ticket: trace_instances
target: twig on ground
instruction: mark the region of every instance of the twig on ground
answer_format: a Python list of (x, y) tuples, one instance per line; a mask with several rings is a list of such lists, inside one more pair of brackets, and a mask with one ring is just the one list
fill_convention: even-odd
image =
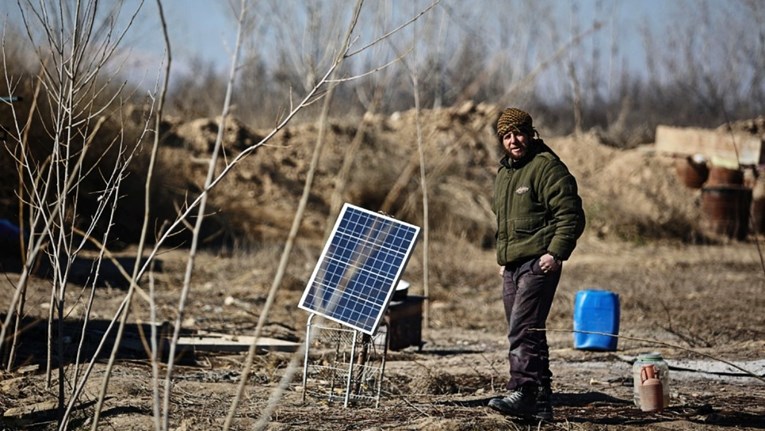
[(548, 329), (532, 328), (530, 331), (567, 333), (578, 333), (607, 336), (635, 341), (639, 341), (644, 342), (661, 345), (686, 351), (711, 359), (724, 363), (743, 372), (752, 377), (765, 383), (765, 377), (758, 375), (731, 362), (712, 355), (708, 354), (689, 348), (672, 343), (663, 342), (659, 340), (608, 333), (595, 331), (589, 331), (562, 329)]

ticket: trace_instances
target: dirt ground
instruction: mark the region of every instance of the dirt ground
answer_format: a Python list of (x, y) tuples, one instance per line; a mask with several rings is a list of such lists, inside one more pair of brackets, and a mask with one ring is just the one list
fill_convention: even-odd
[[(303, 357), (301, 352), (270, 351), (257, 354), (232, 429), (253, 430), (292, 362), (298, 364), (267, 421), (267, 429), (346, 430), (534, 430), (690, 430), (765, 429), (765, 272), (761, 255), (762, 239), (752, 235), (745, 241), (697, 241), (696, 226), (698, 193), (681, 188), (669, 161), (660, 159), (647, 148), (618, 150), (600, 145), (595, 137), (551, 139), (548, 143), (562, 156), (578, 179), (588, 214), (588, 229), (570, 260), (566, 263), (548, 324), (553, 380), (555, 419), (552, 423), (529, 423), (500, 415), (485, 406), (490, 398), (502, 395), (507, 376), (505, 326), (500, 295), (501, 282), (490, 245), (491, 223), (483, 197), (490, 185), (494, 164), (483, 125), (493, 111), (476, 109), (481, 118), (461, 117), (457, 109), (441, 116), (467, 125), (462, 133), (442, 140), (444, 129), (437, 120), (424, 135), (457, 162), (437, 167), (431, 216), (436, 221), (428, 255), (428, 293), (423, 290), (423, 240), (419, 242), (402, 278), (411, 282), (410, 295), (427, 297), (420, 345), (387, 352), (378, 406), (358, 401), (345, 408), (341, 399), (329, 403), (327, 394), (338, 394), (324, 382), (302, 387)], [(241, 168), (223, 189), (240, 194), (216, 196), (218, 207), (240, 214), (257, 214), (258, 223), (230, 225), (226, 235), (242, 235), (259, 241), (247, 247), (208, 248), (198, 253), (182, 324), (184, 334), (205, 331), (240, 336), (251, 335), (268, 295), (294, 209), (308, 151), (296, 143), (316, 132), (308, 129), (295, 130)], [(35, 276), (26, 297), (25, 323), (17, 370), (0, 374), (0, 429), (54, 429), (58, 374), (47, 388), (45, 372), (45, 322), (49, 309), (51, 280)], [(198, 349), (181, 357), (174, 373), (169, 425), (176, 430), (221, 429), (241, 378), (246, 353)], [(133, 345), (121, 350), (109, 386), (99, 429), (154, 430), (152, 369), (141, 344), (139, 328), (151, 321), (149, 304), (139, 295), (134, 298), (128, 333)], [(321, 250), (328, 192), (317, 192), (263, 331), (265, 336), (301, 343), (305, 337), (308, 314), (296, 306)], [(605, 289), (620, 295), (620, 337), (616, 352), (596, 352), (573, 349), (572, 336), (574, 295), (582, 289)], [(659, 351), (670, 364), (670, 407), (660, 413), (644, 413), (632, 403), (632, 361), (639, 353)], [(154, 287), (158, 322), (175, 322), (188, 252), (182, 248), (162, 248), (160, 269), (142, 284), (144, 291)], [(84, 357), (85, 362), (127, 292), (117, 277), (105, 271), (106, 285), (96, 287)], [(73, 326), (67, 328), (66, 391), (71, 391), (75, 364), (72, 348), (81, 339), (77, 316), (82, 316), (90, 289), (73, 282), (68, 289), (67, 310)], [(382, 202), (385, 195), (370, 198), (374, 187), (358, 180), (366, 175), (378, 185), (407, 172), (402, 162), (397, 169), (355, 172), (345, 200), (368, 206)], [(106, 364), (100, 355), (73, 416), (70, 429), (88, 429)], [(327, 163), (319, 175), (317, 190), (329, 190), (343, 158), (336, 150), (357, 131), (339, 129), (323, 159)], [(7, 305), (19, 273), (9, 270), (0, 281), (0, 300)], [(374, 125), (377, 140), (402, 128), (399, 116)], [(366, 161), (408, 153), (401, 149), (376, 146), (373, 153), (358, 153)], [(420, 223), (408, 210), (404, 192), (396, 201), (400, 219)], [(676, 228), (686, 234), (667, 237)], [(748, 372), (724, 366), (732, 362)], [(311, 365), (322, 359), (309, 354)], [(131, 256), (130, 246), (120, 256)]]
[[(423, 345), (388, 352), (379, 406), (356, 402), (345, 408), (341, 400), (328, 404), (320, 386), (302, 402), (301, 366), (271, 416), (268, 429), (429, 429), (452, 430), (475, 429), (665, 429), (682, 430), (763, 429), (765, 425), (765, 383), (737, 370), (722, 373), (699, 366), (671, 369), (671, 406), (662, 413), (644, 413), (632, 404), (631, 360), (639, 353), (658, 350), (670, 363), (716, 363), (710, 357), (731, 361), (762, 376), (765, 350), (762, 271), (754, 243), (721, 246), (635, 245), (584, 240), (566, 267), (549, 322), (556, 421), (539, 426), (504, 417), (486, 407), (489, 398), (500, 395), (507, 375), (506, 348), (498, 280), (490, 252), (477, 252), (469, 257), (473, 273), (489, 274), (453, 284), (447, 292), (432, 292), (427, 327), (422, 330)], [(224, 258), (202, 253), (199, 264), (209, 271), (210, 279), (198, 285), (187, 310), (187, 327), (244, 335), (252, 332), (256, 319), (251, 313), (265, 302), (267, 283), (251, 268), (253, 256)], [(171, 422), (176, 429), (220, 429), (240, 378), (245, 354), (198, 351), (176, 369)], [(111, 380), (102, 429), (152, 429), (150, 362), (139, 357), (123, 357)], [(591, 352), (572, 348), (573, 299), (579, 289), (600, 288), (619, 293), (621, 305), (620, 336), (617, 351)], [(56, 391), (45, 388), (44, 367), (34, 372), (3, 374), (1, 402), (7, 429), (54, 429), (47, 420)], [(251, 429), (293, 355), (284, 351), (259, 354), (242, 403), (237, 411), (235, 429)], [(280, 294), (266, 332), (292, 340), (302, 339), (308, 314), (296, 308), (301, 290), (290, 289)], [(170, 310), (176, 293), (171, 288), (183, 264), (181, 252), (163, 254), (164, 270), (156, 280), (169, 291), (157, 295), (161, 310)], [(109, 295), (106, 289), (97, 301), (98, 317), (104, 318), (117, 307), (122, 295)], [(104, 364), (99, 362), (84, 395), (86, 400), (95, 398)], [(75, 415), (76, 423), (86, 423), (91, 405), (88, 401)], [(147, 308), (137, 303), (135, 317), (139, 320)], [(32, 293), (29, 304), (46, 301)], [(243, 268), (234, 277), (233, 267)], [(43, 412), (30, 413), (35, 406)]]

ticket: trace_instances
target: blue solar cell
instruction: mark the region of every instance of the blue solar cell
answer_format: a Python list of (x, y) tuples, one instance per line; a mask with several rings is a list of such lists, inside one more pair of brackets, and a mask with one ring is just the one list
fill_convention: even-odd
[(416, 226), (346, 203), (339, 216), (300, 301), (299, 307), (371, 335), (375, 333), (392, 294), (415, 244), (420, 228)]

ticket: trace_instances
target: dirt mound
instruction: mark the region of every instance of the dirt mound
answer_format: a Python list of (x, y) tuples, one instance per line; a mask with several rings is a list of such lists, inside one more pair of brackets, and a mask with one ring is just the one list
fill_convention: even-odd
[(765, 116), (760, 116), (758, 117), (724, 124), (718, 127), (717, 130), (724, 131), (745, 132), (765, 138)]
[[(422, 225), (422, 182), (417, 137), (421, 135), (432, 235), (438, 237), (457, 235), (472, 238), (486, 246), (492, 243), (494, 231), (490, 200), (493, 178), (501, 152), (492, 127), (500, 110), (498, 106), (467, 103), (461, 106), (437, 110), (409, 111), (385, 115), (369, 115), (358, 121), (335, 119), (329, 124), (309, 200), (308, 210), (301, 227), (301, 238), (320, 241), (333, 220), (341, 202), (349, 202)], [(677, 181), (671, 162), (653, 153), (651, 145), (623, 151), (603, 144), (594, 133), (576, 137), (544, 137), (545, 141), (561, 156), (579, 182), (588, 217), (590, 235), (632, 237), (637, 236), (689, 238), (696, 232), (697, 195)], [(319, 133), (318, 125), (308, 123), (288, 126), (245, 159), (211, 194), (211, 203), (216, 209), (210, 234), (248, 242), (282, 240), (290, 225), (299, 200)], [(164, 175), (165, 188), (185, 192), (174, 195), (178, 207), (190, 184), (200, 191), (207, 171), (206, 161), (217, 134), (217, 123), (208, 118), (176, 123), (171, 133), (184, 144), (162, 149), (165, 166), (173, 165), (172, 175)], [(233, 119), (225, 130), (223, 160), (231, 160), (239, 151), (259, 141), (268, 131), (253, 130)]]
[(578, 138), (568, 137), (551, 139), (548, 143), (558, 153), (578, 179), (588, 217), (590, 233), (603, 237), (616, 235), (624, 239), (636, 239), (641, 237), (690, 239), (700, 234), (697, 223), (699, 192), (685, 187), (677, 177), (672, 159), (658, 155), (653, 150), (653, 145), (645, 145), (634, 149), (618, 150), (602, 144), (595, 135), (586, 135)]

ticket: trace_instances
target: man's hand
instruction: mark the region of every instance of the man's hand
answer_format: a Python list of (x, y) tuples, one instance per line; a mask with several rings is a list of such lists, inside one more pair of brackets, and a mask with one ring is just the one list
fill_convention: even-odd
[(562, 262), (554, 257), (552, 254), (548, 253), (541, 256), (539, 260), (540, 269), (545, 273), (550, 272), (555, 272), (560, 271)]

